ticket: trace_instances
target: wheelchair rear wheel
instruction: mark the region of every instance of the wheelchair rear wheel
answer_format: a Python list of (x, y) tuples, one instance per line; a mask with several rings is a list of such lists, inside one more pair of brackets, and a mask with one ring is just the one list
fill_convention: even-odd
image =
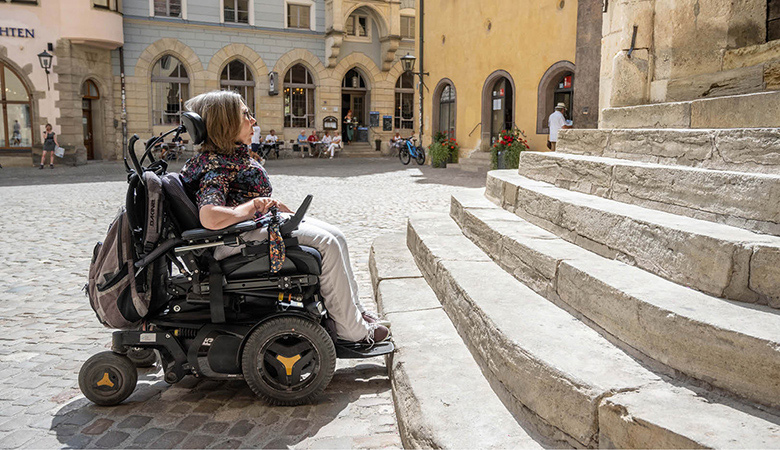
[(137, 370), (132, 361), (126, 356), (117, 354), (110, 351), (106, 351), (94, 355), (86, 361), (80, 370), (78, 380), (80, 389), (85, 396), (94, 403), (103, 406), (111, 406), (119, 404), (132, 394), (137, 384)]
[(336, 351), (332, 340), (324, 328), (312, 321), (297, 317), (288, 316), (269, 320), (253, 331), (247, 340), (242, 355), (242, 370), (246, 381), (254, 393), (267, 402), (276, 405), (297, 405), (310, 402), (324, 390), (332, 378), (336, 362)]
[(407, 165), (411, 162), (411, 157), (410, 153), (408, 149), (404, 147), (399, 150), (399, 158), (403, 165)]

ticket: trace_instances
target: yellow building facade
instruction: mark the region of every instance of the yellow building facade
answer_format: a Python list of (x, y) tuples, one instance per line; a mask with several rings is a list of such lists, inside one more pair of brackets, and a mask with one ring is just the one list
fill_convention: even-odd
[[(565, 102), (569, 107), (569, 119), (588, 114), (597, 115), (598, 93), (598, 53), (595, 58), (596, 66), (593, 88), (597, 93), (590, 105), (578, 104), (574, 99), (576, 57), (578, 53), (578, 10), (582, 10), (577, 0), (486, 0), (478, 2), (460, 2), (452, 0), (418, 0), (418, 22), (423, 36), (418, 36), (419, 50), (417, 71), (424, 71), (424, 144), (428, 145), (436, 132), (445, 132), (456, 138), (461, 148), (460, 157), (465, 158), (475, 151), (488, 151), (500, 130), (515, 126), (526, 133), (530, 147), (535, 150), (547, 149), (547, 120), (557, 102)], [(597, 47), (600, 40), (601, 16), (597, 1), (598, 25), (593, 33)]]

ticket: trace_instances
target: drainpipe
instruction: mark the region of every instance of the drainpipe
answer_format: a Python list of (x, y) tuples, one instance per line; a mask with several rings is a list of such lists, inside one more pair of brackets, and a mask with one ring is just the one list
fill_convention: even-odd
[(423, 89), (424, 85), (423, 77), (425, 72), (424, 67), (424, 19), (424, 0), (419, 0), (420, 7), (419, 10), (419, 66), (420, 82), (418, 86), (419, 92), (419, 145), (423, 147), (424, 109), (423, 103), (424, 97)]
[(122, 145), (123, 157), (127, 156), (127, 147), (128, 143), (127, 132), (127, 120), (126, 97), (125, 72), (124, 59), (123, 46), (119, 46), (120, 75), (121, 89), (121, 113), (122, 135)]

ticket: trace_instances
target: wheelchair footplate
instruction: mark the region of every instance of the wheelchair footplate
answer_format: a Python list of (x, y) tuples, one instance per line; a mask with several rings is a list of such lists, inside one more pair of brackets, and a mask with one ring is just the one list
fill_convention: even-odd
[(386, 341), (374, 344), (360, 343), (338, 340), (335, 344), (337, 358), (342, 359), (359, 359), (376, 357), (392, 353), (395, 349), (394, 345), (392, 341)]

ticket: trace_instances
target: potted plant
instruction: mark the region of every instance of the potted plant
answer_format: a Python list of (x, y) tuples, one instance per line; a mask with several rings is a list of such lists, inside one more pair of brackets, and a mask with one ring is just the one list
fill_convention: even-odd
[(492, 169), (517, 169), (519, 165), (519, 157), (521, 152), (529, 149), (529, 147), (524, 132), (518, 129), (513, 129), (509, 130), (502, 130), (498, 139), (491, 149), (491, 163)]
[(434, 168), (446, 168), (447, 162), (450, 156), (450, 151), (449, 147), (440, 142), (435, 142), (430, 145), (428, 150), (431, 161), (431, 166)]
[(449, 152), (449, 158), (448, 162), (450, 163), (457, 164), (459, 159), (459, 145), (454, 138), (449, 138), (441, 142), (448, 148)]

